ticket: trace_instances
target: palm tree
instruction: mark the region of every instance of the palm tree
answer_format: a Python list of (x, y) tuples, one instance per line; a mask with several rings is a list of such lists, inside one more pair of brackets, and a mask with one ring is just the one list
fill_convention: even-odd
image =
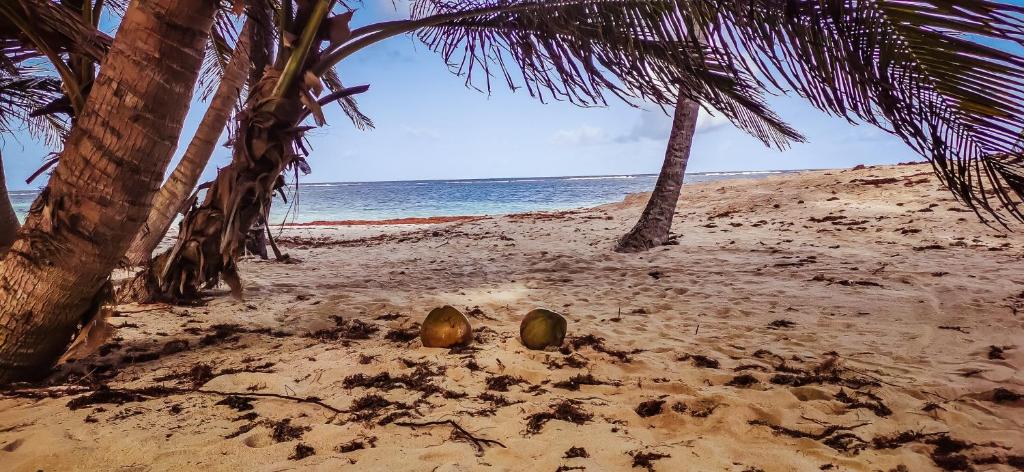
[(0, 372), (0, 383), (43, 376), (69, 343), (78, 323), (87, 315), (107, 277), (142, 224), (175, 145), (202, 62), (202, 54), (218, 4), (205, 0), (133, 0), (125, 17), (67, 139), (49, 183), (34, 203), (18, 239), (0, 262)]
[[(34, 107), (17, 117), (46, 123), (52, 126), (64, 126), (57, 116), (64, 112), (73, 118), (75, 111), (73, 96), (87, 97), (98, 64), (109, 45), (110, 38), (96, 30), (101, 15), (107, 7), (116, 15), (123, 15), (125, 6), (118, 2), (81, 2), (80, 7), (68, 3), (49, 0), (18, 0), (0, 7), (0, 39), (5, 45), (5, 58), (16, 58), (9, 67), (16, 67), (29, 59), (46, 58), (62, 80), (49, 79), (35, 91), (40, 94), (48, 91), (43, 85), (57, 84), (59, 93), (48, 101), (33, 103)], [(170, 209), (179, 206), (194, 186), (212, 154), (215, 142), (223, 129), (250, 66), (249, 41), (238, 41), (233, 60), (224, 65), (232, 51), (226, 47), (233, 35), (233, 18), (222, 8), (211, 31), (202, 77), (209, 86), (207, 96), (217, 84), (211, 106), (185, 156), (166, 185), (162, 187), (147, 223), (137, 240), (150, 233), (148, 227), (162, 227), (164, 232), (176, 212)], [(268, 3), (252, 2), (251, 13), (256, 17), (268, 8)], [(62, 133), (49, 133), (47, 137), (52, 145), (62, 144)], [(30, 180), (44, 172), (58, 161), (54, 158), (48, 161)], [(12, 69), (15, 78), (32, 78), (25, 73)], [(261, 31), (271, 31), (269, 17), (261, 26)], [(10, 81), (14, 85), (27, 84), (28, 80)], [(159, 241), (162, 231), (152, 243), (149, 252)], [(30, 130), (44, 128), (34, 122)], [(27, 92), (22, 86), (17, 92)], [(244, 30), (253, 21), (247, 21)]]
[[(1023, 120), (1020, 107), (1024, 78), (1021, 58), (981, 44), (979, 37), (1022, 43), (1021, 8), (983, 0), (972, 0), (972, 8), (953, 8), (920, 0), (878, 3), (843, 0), (686, 0), (419, 0), (408, 19), (348, 30), (349, 15), (330, 16), (331, 0), (282, 1), (279, 18), (283, 32), (277, 60), (253, 91), (241, 116), (232, 161), (209, 187), (205, 200), (187, 211), (175, 247), (156, 260), (146, 278), (162, 297), (188, 295), (221, 279), (239, 287), (234, 261), (247, 227), (268, 209), (271, 192), (282, 183), (282, 170), (305, 167), (301, 137), (307, 115), (323, 124), (321, 107), (365, 88), (339, 89), (317, 100), (321, 80), (341, 60), (371, 44), (412, 32), (468, 77), (489, 84), (494, 76), (511, 85), (522, 84), (534, 96), (583, 104), (604, 103), (604, 93), (671, 106), (680, 93), (723, 112), (732, 122), (768, 143), (784, 143), (799, 136), (766, 108), (760, 93), (789, 87), (823, 110), (885, 127), (931, 160), (943, 181), (970, 206), (1022, 218), (1015, 206), (1024, 190), (1019, 150), (1012, 147)], [(36, 374), (60, 352), (99, 285), (141, 224), (169, 152), (170, 135), (179, 131), (203, 38), (213, 15), (211, 2), (195, 0), (137, 0), (124, 23), (71, 137), (61, 162), (27, 222), (22, 235), (0, 266), (0, 381)], [(143, 44), (190, 54), (168, 54), (156, 61), (148, 48), (132, 49)], [(112, 91), (142, 89), (132, 100), (114, 99)], [(155, 83), (139, 79), (155, 72), (166, 79)], [(125, 129), (107, 129), (108, 123), (120, 123)], [(133, 137), (114, 142), (113, 135)]]
[[(71, 76), (72, 86), (80, 82), (83, 75), (91, 71), (90, 65), (104, 52), (109, 43), (109, 38), (95, 30), (94, 25), (79, 22), (75, 13), (48, 0), (19, 0), (0, 5), (0, 121), (0, 134), (10, 133), (22, 122), (33, 136), (44, 138), (52, 146), (62, 142), (66, 132), (66, 123), (55, 115), (55, 111), (65, 111), (65, 107), (57, 105), (65, 102), (70, 106), (70, 96), (62, 91), (62, 81), (49, 76), (39, 66), (27, 65), (38, 58), (53, 60), (59, 76)], [(0, 255), (14, 242), (19, 225), (9, 198), (1, 161), (0, 164)], [(69, 61), (78, 64), (80, 74), (70, 73)], [(64, 54), (69, 58), (67, 63), (63, 58)]]
[[(261, 80), (269, 57), (273, 52), (274, 31), (270, 13), (266, 8), (266, 4), (254, 4), (248, 11), (249, 16), (244, 25), (230, 59), (219, 75), (219, 84), (213, 95), (209, 106), (181, 160), (157, 194), (146, 222), (133, 242), (124, 259), (127, 266), (139, 266), (148, 261), (168, 230), (176, 215), (184, 208), (203, 171), (211, 158), (217, 141), (232, 115), (232, 107), (239, 101), (241, 89), (247, 77), (251, 89)], [(343, 99), (343, 109), (358, 129), (365, 129), (373, 126), (373, 122), (359, 111), (357, 103), (351, 99)], [(324, 76), (328, 86), (334, 89), (342, 88), (335, 74), (331, 73)]]
[(670, 240), (670, 233), (676, 206), (682, 186), (694, 136), (700, 108), (698, 103), (680, 94), (677, 104), (663, 164), (653, 192), (635, 226), (616, 243), (616, 252), (641, 252), (666, 243)]
[[(672, 222), (684, 178), (696, 122), (695, 116), (690, 120), (680, 120), (678, 109), (670, 136), (666, 158), (647, 204), (633, 228), (615, 243), (615, 252), (641, 252), (668, 243), (671, 237)], [(927, 16), (913, 16), (913, 12), (905, 12), (912, 18), (928, 18), (941, 21), (940, 17), (927, 15), (935, 12), (923, 12)], [(1009, 181), (1014, 181), (1014, 173), (1004, 173), (1004, 177)], [(1016, 28), (1007, 31), (1015, 30), (1019, 42), (1019, 32), (1020, 21), (1018, 17)], [(1014, 160), (1012, 158), (1001, 164), (1008, 165)], [(1011, 211), (1016, 211), (1015, 205), (1010, 205)]]
[[(671, 242), (671, 230), (676, 207), (684, 181), (700, 111), (699, 104), (681, 93), (678, 97), (664, 159), (656, 184), (644, 209), (633, 228), (617, 241), (614, 250), (623, 253), (641, 252)], [(803, 141), (802, 137), (793, 136), (794, 140)]]
[(535, 98), (565, 100), (579, 105), (603, 104), (607, 92), (629, 101), (642, 99), (665, 105), (675, 104), (680, 95), (719, 110), (735, 124), (768, 144), (781, 147), (802, 137), (766, 108), (762, 92), (794, 90), (821, 110), (882, 127), (931, 160), (940, 179), (967, 205), (997, 217), (1023, 218), (1016, 204), (1024, 193), (1019, 150), (1011, 147), (1024, 123), (1024, 59), (961, 35), (1024, 43), (1021, 7), (983, 0), (972, 0), (977, 8), (947, 8), (946, 3), (915, 0), (882, 3), (853, 0), (800, 1), (654, 0), (474, 0), (470, 1), (420, 0), (413, 5), (411, 19), (373, 24), (348, 32), (349, 13), (330, 17), (332, 1), (302, 2), (294, 14), (286, 1), (280, 18), (287, 35), (303, 38), (296, 47), (281, 46), (274, 70), (267, 74), (261, 90), (247, 104), (231, 164), (210, 184), (205, 200), (186, 212), (176, 244), (139, 277), (129, 292), (173, 300), (196, 295), (200, 288), (225, 280), (237, 294), (241, 288), (234, 263), (242, 247), (245, 231), (268, 210), (272, 193), (283, 184), (282, 171), (305, 164), (301, 120), (310, 115), (322, 126), (321, 107), (337, 98), (334, 94), (318, 101), (319, 79), (340, 61), (371, 44), (409, 32), (416, 35), (470, 81), (479, 80), (489, 90), (495, 76), (512, 87), (522, 84)]
[(250, 17), (243, 27), (231, 58), (225, 67), (216, 91), (212, 96), (210, 104), (181, 160), (155, 196), (152, 207), (145, 223), (131, 244), (125, 258), (127, 265), (139, 265), (147, 261), (167, 231), (182, 204), (191, 193), (214, 152), (216, 145), (232, 114), (232, 109), (238, 101), (243, 85), (248, 77), (251, 64), (250, 50), (253, 21)]

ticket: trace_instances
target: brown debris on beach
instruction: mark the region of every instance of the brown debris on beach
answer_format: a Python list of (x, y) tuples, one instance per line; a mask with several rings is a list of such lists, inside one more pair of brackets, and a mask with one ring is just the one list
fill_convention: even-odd
[[(109, 322), (117, 331), (95, 354), (62, 367), (55, 385), (17, 385), (0, 393), (0, 468), (11, 471), (152, 469), (249, 471), (253, 469), (394, 470), (582, 470), (848, 471), (1017, 470), (1024, 466), (1024, 350), (1022, 334), (1024, 236), (981, 224), (948, 196), (922, 164), (815, 172), (687, 185), (677, 209), (675, 243), (636, 256), (612, 252), (615, 239), (631, 227), (644, 202), (644, 195), (592, 209), (507, 216), (416, 218), (371, 222), (318, 222), (286, 229), (279, 241), (293, 257), (292, 263), (244, 260), (245, 300), (237, 303), (222, 289), (195, 307), (118, 307)], [(456, 349), (423, 349), (418, 324), (430, 309), (445, 305), (467, 308), (476, 335), (470, 345)], [(568, 335), (561, 349), (529, 351), (518, 340), (520, 318), (539, 306), (559, 311), (568, 321)]]

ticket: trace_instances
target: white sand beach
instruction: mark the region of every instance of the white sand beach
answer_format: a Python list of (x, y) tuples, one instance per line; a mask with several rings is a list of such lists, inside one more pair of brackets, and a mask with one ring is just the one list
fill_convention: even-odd
[[(679, 243), (638, 255), (613, 253), (614, 239), (633, 226), (645, 196), (591, 209), (497, 217), (446, 224), (288, 228), (281, 243), (291, 263), (247, 259), (241, 266), (246, 300), (234, 301), (224, 289), (214, 290), (205, 306), (121, 306), (112, 321), (118, 331), (99, 353), (65, 367), (76, 372), (65, 386), (8, 391), (0, 399), (0, 469), (14, 471), (116, 470), (121, 471), (203, 470), (234, 471), (333, 470), (469, 471), (474, 470), (840, 471), (1019, 470), (1024, 460), (1024, 269), (1024, 236), (984, 224), (953, 201), (924, 164), (704, 183), (684, 187), (674, 228)], [(469, 313), (476, 334), (472, 347), (454, 351), (422, 348), (415, 327), (431, 308), (448, 304)], [(569, 336), (561, 351), (529, 351), (518, 340), (519, 319), (537, 306), (559, 311), (569, 319)]]

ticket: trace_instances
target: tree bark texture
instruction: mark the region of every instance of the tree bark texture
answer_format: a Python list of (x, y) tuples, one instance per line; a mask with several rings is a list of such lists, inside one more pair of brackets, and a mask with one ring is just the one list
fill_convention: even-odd
[(681, 190), (696, 128), (696, 124), (700, 108), (698, 103), (680, 95), (677, 104), (664, 162), (658, 179), (649, 201), (634, 228), (619, 240), (615, 249), (618, 252), (641, 252), (664, 244), (669, 241), (671, 228), (676, 206)]
[(17, 241), (0, 262), (0, 383), (44, 377), (71, 341), (78, 325), (95, 305), (95, 299), (145, 219), (179, 136), (202, 61), (217, 2), (206, 0), (136, 0), (131, 3), (80, 116), (73, 127), (48, 185), (34, 202)]
[(147, 220), (133, 241), (125, 257), (126, 266), (139, 266), (149, 261), (153, 252), (169, 229), (175, 217), (183, 208), (183, 204), (193, 191), (202, 173), (208, 164), (219, 140), (230, 118), (233, 106), (238, 102), (239, 94), (251, 67), (250, 54), (252, 18), (244, 24), (234, 51), (206, 112), (181, 160), (155, 197)]
[(0, 156), (0, 256), (2, 256), (15, 240), (20, 226), (8, 194), (3, 166), (2, 156)]

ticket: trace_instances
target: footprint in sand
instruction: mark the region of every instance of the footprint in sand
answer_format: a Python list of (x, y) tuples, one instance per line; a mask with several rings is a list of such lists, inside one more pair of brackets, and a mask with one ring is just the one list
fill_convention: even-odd
[(790, 388), (789, 392), (800, 401), (827, 400), (831, 400), (832, 396), (826, 391), (820, 388), (812, 387), (803, 387)]
[(243, 439), (242, 443), (248, 447), (253, 448), (264, 448), (274, 444), (273, 438), (265, 431), (257, 431)]
[(24, 439), (19, 438), (10, 442), (6, 444), (2, 447), (0, 447), (0, 450), (7, 452), (14, 452), (24, 443)]

